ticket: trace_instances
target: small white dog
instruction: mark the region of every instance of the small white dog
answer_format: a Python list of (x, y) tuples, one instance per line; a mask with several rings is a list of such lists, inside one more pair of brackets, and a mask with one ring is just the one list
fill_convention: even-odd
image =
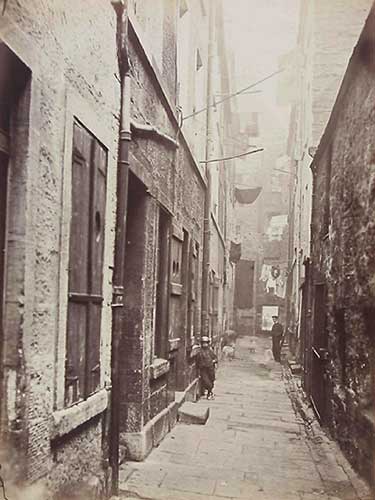
[(253, 338), (252, 337), (250, 341), (250, 345), (249, 349), (250, 353), (255, 353), (256, 351), (256, 340)]
[(271, 349), (266, 349), (264, 353), (264, 361), (266, 365), (272, 361), (273, 361), (273, 354)]
[(235, 357), (235, 350), (234, 346), (230, 345), (225, 345), (222, 349), (222, 355), (224, 359), (229, 359), (227, 360), (232, 361)]

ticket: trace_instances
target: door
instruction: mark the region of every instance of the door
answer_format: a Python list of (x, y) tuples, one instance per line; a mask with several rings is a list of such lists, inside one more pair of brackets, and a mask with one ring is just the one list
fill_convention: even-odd
[(310, 398), (320, 423), (324, 423), (326, 411), (326, 377), (325, 372), (328, 350), (327, 352), (328, 342), (326, 328), (326, 311), (327, 293), (325, 284), (319, 283), (314, 286), (313, 319), (313, 330), (311, 350), (311, 393)]
[[(3, 335), (3, 316), (4, 296), (5, 266), (6, 235), (6, 215), (7, 193), (7, 171), (8, 157), (0, 148), (0, 401), (4, 401), (2, 390), (3, 390), (3, 344), (4, 340)], [(0, 422), (2, 422), (2, 406), (0, 403)], [(2, 133), (0, 129), (0, 134)]]
[[(8, 170), (9, 144), (9, 129), (10, 113), (9, 104), (11, 100), (8, 87), (9, 83), (6, 79), (6, 75), (2, 75), (0, 79), (0, 402), (4, 400), (2, 392), (3, 388), (3, 344), (4, 340), (3, 333), (3, 319), (4, 297), (5, 269), (6, 237), (6, 221)], [(0, 51), (0, 66), (4, 65), (3, 48)], [(1, 414), (2, 405), (0, 403), (0, 422), (2, 421)]]

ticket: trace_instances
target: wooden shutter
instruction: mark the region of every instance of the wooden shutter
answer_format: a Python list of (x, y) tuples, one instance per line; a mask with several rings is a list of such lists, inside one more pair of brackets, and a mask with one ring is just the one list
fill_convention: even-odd
[(90, 279), (91, 283), (90, 291), (92, 296), (89, 313), (88, 360), (87, 366), (88, 372), (88, 392), (92, 393), (99, 387), (100, 379), (100, 326), (101, 322), (102, 294), (103, 268), (104, 244), (105, 211), (106, 201), (106, 170), (107, 160), (106, 151), (96, 142), (93, 149), (93, 171), (92, 192), (93, 194), (91, 216), (91, 260)]
[(170, 293), (171, 291), (169, 302), (169, 330), (170, 340), (173, 338), (181, 338), (181, 312), (182, 280), (182, 241), (173, 234), (171, 242), (170, 276)]
[(72, 209), (70, 238), (69, 271), (69, 290), (66, 357), (66, 405), (71, 404), (85, 398), (98, 388), (100, 380), (100, 332), (102, 299), (102, 288), (104, 232), (106, 190), (106, 153), (104, 149), (92, 135), (79, 124), (75, 122), (73, 142), (72, 183)]

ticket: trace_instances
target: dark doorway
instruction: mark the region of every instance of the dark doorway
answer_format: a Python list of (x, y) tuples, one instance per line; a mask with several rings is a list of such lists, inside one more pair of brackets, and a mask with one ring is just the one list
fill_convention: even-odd
[(154, 354), (160, 358), (167, 358), (168, 324), (168, 303), (169, 259), (170, 233), (171, 219), (169, 214), (160, 207), (159, 210), (158, 237), (157, 260), (156, 291), (156, 303), (155, 326), (155, 343)]
[(8, 202), (9, 160), (11, 151), (12, 117), (18, 113), (17, 108), (18, 101), (21, 94), (24, 90), (30, 75), (30, 71), (5, 44), (0, 41), (0, 433), (3, 429), (4, 414), (2, 413), (4, 399), (3, 395), (4, 365), (4, 323), (3, 325), (4, 314), (6, 271), (7, 233), (7, 210)]
[[(124, 327), (121, 337), (119, 350), (120, 368), (120, 432), (136, 432), (141, 429), (142, 417), (142, 399), (143, 395), (142, 378), (138, 368), (143, 366), (143, 356), (144, 350), (143, 346), (146, 286), (146, 273), (145, 268), (147, 245), (147, 213), (149, 197), (143, 183), (133, 174), (129, 171), (126, 237), (124, 283)], [(128, 418), (129, 412), (137, 413), (138, 418)]]
[(326, 379), (325, 372), (327, 356), (327, 349), (328, 343), (326, 327), (326, 309), (327, 293), (325, 284), (321, 283), (314, 285), (313, 320), (313, 339), (311, 349), (311, 400), (315, 411), (319, 420), (323, 425), (325, 419), (326, 409)]

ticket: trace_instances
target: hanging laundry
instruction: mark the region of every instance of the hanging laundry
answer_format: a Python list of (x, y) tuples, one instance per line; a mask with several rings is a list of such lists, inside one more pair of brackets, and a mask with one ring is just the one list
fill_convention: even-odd
[(262, 189), (262, 187), (255, 187), (257, 188), (249, 189), (243, 189), (235, 188), (234, 192), (236, 201), (241, 204), (251, 204), (256, 201)]

